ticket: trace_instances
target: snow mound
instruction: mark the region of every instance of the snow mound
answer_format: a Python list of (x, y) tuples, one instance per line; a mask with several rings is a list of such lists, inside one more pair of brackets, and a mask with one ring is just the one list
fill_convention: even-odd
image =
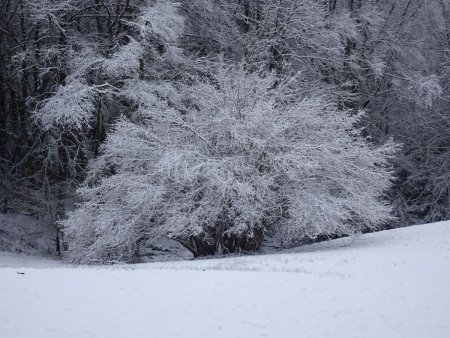
[(239, 337), (352, 337), (377, 338), (422, 337), (445, 338), (450, 337), (450, 234), (450, 221), (387, 231), (315, 244), (277, 254), (228, 258), (99, 267), (75, 267), (47, 260), (37, 263), (31, 269), (29, 258), (20, 265), (20, 256), (0, 256), (1, 265), (10, 267), (0, 268), (0, 337), (123, 337)]

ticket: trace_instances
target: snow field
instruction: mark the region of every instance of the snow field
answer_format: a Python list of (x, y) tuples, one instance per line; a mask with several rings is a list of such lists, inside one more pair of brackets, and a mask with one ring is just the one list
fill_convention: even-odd
[(57, 262), (9, 255), (0, 256), (0, 337), (224, 337), (294, 337), (429, 338), (450, 338), (450, 222), (440, 222), (321, 243), (278, 254), (219, 259), (144, 264), (129, 266), (87, 267), (74, 267)]

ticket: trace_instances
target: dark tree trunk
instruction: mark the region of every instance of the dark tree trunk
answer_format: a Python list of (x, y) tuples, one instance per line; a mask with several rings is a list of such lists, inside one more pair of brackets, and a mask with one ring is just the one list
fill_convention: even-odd
[(7, 201), (6, 197), (3, 201), (2, 213), (5, 214), (7, 214)]

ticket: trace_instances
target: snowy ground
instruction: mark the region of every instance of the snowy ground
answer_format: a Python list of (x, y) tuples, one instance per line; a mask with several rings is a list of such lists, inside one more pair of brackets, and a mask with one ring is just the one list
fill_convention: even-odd
[(203, 337), (207, 338), (234, 337), (299, 337), (424, 338), (450, 338), (450, 221), (370, 234), (351, 239), (344, 239), (308, 246), (281, 254), (210, 260), (156, 263), (128, 266), (100, 267), (73, 267), (54, 261), (6, 254), (0, 255), (0, 337)]

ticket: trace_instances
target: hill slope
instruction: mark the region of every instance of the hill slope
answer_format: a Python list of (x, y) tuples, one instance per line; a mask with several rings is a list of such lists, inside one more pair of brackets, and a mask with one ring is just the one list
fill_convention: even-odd
[(436, 337), (450, 337), (450, 331), (450, 221), (387, 231), (312, 245), (272, 255), (106, 267), (73, 267), (56, 262), (11, 255), (0, 256), (0, 337), (144, 337), (375, 337)]

